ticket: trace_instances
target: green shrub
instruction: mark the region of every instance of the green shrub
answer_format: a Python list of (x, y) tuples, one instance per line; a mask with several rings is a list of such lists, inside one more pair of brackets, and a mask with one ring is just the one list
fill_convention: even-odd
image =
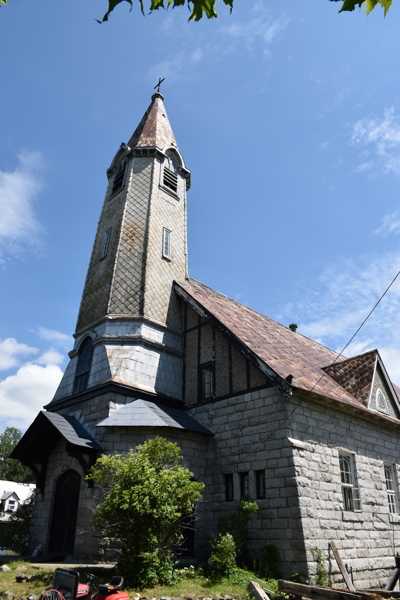
[(326, 561), (322, 551), (319, 547), (315, 547), (310, 550), (313, 552), (317, 566), (317, 570), (315, 578), (315, 585), (323, 586), (327, 586), (331, 585), (331, 579), (328, 571), (326, 567)]
[(149, 586), (158, 583), (170, 584), (175, 580), (173, 558), (183, 540), (182, 531), (184, 518), (193, 511), (194, 504), (201, 496), (204, 484), (192, 480), (192, 473), (180, 465), (181, 455), (177, 445), (162, 438), (157, 438), (148, 441), (123, 455), (100, 456), (88, 477), (104, 485), (102, 499), (96, 510), (93, 525), (99, 528), (105, 536), (122, 545), (122, 553), (118, 563), (118, 571), (125, 579), (128, 585)]
[(236, 566), (236, 546), (235, 541), (232, 535), (228, 533), (223, 534), (219, 534), (218, 538), (214, 541), (211, 541), (212, 553), (209, 562), (210, 565), (215, 566), (219, 573), (224, 574), (229, 574)]
[(249, 535), (248, 528), (249, 522), (251, 517), (259, 508), (256, 502), (247, 497), (245, 497), (238, 502), (234, 511), (219, 519), (219, 533), (223, 535), (229, 532), (233, 537), (235, 542), (238, 558), (241, 564), (248, 562), (247, 551), (247, 543)]

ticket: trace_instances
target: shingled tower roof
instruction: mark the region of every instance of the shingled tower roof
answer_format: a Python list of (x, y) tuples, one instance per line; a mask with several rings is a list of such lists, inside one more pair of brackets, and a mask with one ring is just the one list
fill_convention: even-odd
[(162, 150), (168, 146), (176, 146), (176, 140), (168, 119), (168, 116), (164, 106), (164, 97), (159, 93), (155, 93), (152, 97), (152, 101), (142, 119), (128, 143), (129, 148), (152, 147), (156, 147)]

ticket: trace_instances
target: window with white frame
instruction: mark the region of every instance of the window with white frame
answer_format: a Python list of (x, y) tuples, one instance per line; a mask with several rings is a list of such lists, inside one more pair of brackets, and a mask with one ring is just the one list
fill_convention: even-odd
[(171, 231), (165, 228), (163, 228), (163, 249), (162, 254), (164, 258), (171, 259), (171, 239), (172, 235)]
[(397, 512), (397, 499), (395, 477), (393, 465), (385, 465), (384, 468), (385, 479), (389, 512), (393, 514)]
[(361, 509), (359, 490), (356, 486), (356, 481), (354, 457), (351, 455), (340, 454), (339, 457), (343, 503), (344, 511), (360, 511)]
[(103, 244), (101, 253), (100, 258), (104, 258), (107, 256), (111, 237), (112, 229), (113, 228), (110, 228), (105, 232), (103, 240)]
[(388, 408), (386, 399), (383, 393), (379, 388), (376, 393), (376, 404), (377, 410), (381, 412), (388, 413)]

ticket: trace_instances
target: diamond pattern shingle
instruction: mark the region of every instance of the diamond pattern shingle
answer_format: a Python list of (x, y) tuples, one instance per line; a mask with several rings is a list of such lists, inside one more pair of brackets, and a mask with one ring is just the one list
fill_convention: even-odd
[[(268, 366), (284, 379), (289, 375), (293, 376), (292, 385), (303, 390), (312, 391), (318, 394), (359, 407), (364, 407), (362, 400), (368, 386), (367, 379), (370, 374), (370, 356), (365, 359), (358, 357), (351, 359), (356, 371), (355, 383), (350, 374), (341, 376), (340, 365), (344, 362), (350, 362), (333, 351), (261, 314), (190, 278), (185, 284), (175, 284), (177, 291), (184, 290), (200, 305), (215, 317)], [(330, 366), (337, 359), (335, 368)], [(343, 387), (335, 378), (339, 377)], [(344, 373), (348, 372), (344, 366)]]
[(163, 101), (163, 96), (157, 93), (152, 96), (152, 101), (149, 107), (128, 143), (129, 148), (140, 147), (159, 147), (162, 151), (165, 147), (173, 145), (176, 147), (176, 140), (169, 122)]

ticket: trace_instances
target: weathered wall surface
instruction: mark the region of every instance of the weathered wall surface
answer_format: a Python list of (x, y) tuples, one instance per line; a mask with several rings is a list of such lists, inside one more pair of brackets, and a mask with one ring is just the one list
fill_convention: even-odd
[[(336, 411), (325, 405), (303, 401), (291, 418), (292, 437), (305, 442), (304, 448), (294, 447), (293, 456), (305, 544), (312, 574), (315, 570), (311, 548), (318, 546), (328, 557), (328, 540), (334, 539), (344, 562), (352, 566), (357, 587), (362, 588), (386, 585), (393, 569), (395, 552), (400, 544), (400, 518), (398, 514), (390, 515), (385, 483), (384, 464), (396, 464), (398, 481), (400, 458), (400, 435), (397, 429), (383, 427), (380, 423)], [(344, 512), (343, 507), (339, 462), (339, 453), (351, 454), (354, 458), (357, 482), (360, 492), (361, 512)], [(333, 581), (337, 583), (343, 581), (337, 573), (335, 560), (331, 563), (334, 573)]]
[[(273, 388), (235, 396), (210, 404), (191, 408), (189, 412), (200, 422), (216, 434), (208, 444), (207, 453), (205, 508), (206, 528), (205, 535), (206, 539), (216, 532), (219, 518), (235, 507), (236, 501), (240, 500), (240, 472), (249, 472), (250, 495), (256, 499), (255, 471), (265, 470), (266, 484), (266, 499), (257, 499), (260, 509), (251, 519), (249, 549), (259, 555), (266, 544), (274, 544), (280, 551), (284, 577), (306, 568), (296, 484), (296, 472), (292, 457), (293, 450), (287, 438), (291, 433), (285, 422), (287, 414), (287, 401)], [(227, 502), (225, 494), (225, 477), (229, 474), (233, 474), (234, 482), (234, 502)]]

